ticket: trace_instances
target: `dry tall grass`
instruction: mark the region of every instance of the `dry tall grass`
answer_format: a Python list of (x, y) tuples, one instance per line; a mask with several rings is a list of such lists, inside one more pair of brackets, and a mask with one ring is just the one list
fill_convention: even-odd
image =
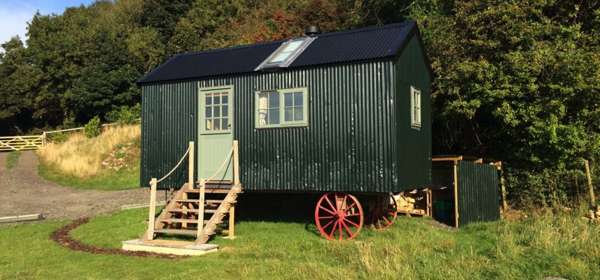
[(91, 138), (86, 138), (83, 134), (79, 133), (73, 134), (64, 143), (51, 143), (37, 152), (43, 162), (50, 165), (64, 173), (82, 178), (99, 174), (103, 170), (102, 162), (113, 150), (124, 144), (139, 141), (141, 130), (139, 125), (127, 125), (129, 126), (112, 127), (106, 128), (99, 137)]

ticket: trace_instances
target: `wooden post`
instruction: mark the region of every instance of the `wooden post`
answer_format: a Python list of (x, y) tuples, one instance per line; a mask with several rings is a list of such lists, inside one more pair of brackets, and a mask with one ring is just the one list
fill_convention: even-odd
[(42, 135), (42, 147), (45, 147), (47, 142), (47, 136), (46, 132), (43, 132)]
[(592, 207), (595, 212), (596, 208), (596, 201), (595, 197), (594, 192), (592, 181), (590, 168), (588, 160), (584, 159), (585, 169), (586, 169), (586, 173), (588, 184), (590, 200), (591, 207)]
[(454, 161), (453, 169), (453, 173), (454, 197), (454, 205), (455, 223), (455, 227), (458, 228), (459, 226), (459, 214), (458, 195), (458, 178), (457, 161)]
[(234, 182), (234, 186), (238, 186), (240, 184), (239, 173), (239, 161), (238, 146), (238, 142), (239, 141), (235, 140), (233, 142), (233, 164)]
[(231, 205), (229, 211), (229, 221), (228, 238), (230, 239), (234, 239), (235, 237), (235, 205)]
[(505, 181), (502, 167), (502, 163), (503, 162), (499, 161), (495, 163), (497, 169), (500, 173), (501, 196), (502, 202), (502, 209), (505, 214), (508, 209), (508, 208), (506, 196), (506, 192)]
[(156, 194), (157, 184), (157, 180), (156, 178), (152, 178), (150, 182), (151, 190), (150, 195), (149, 214), (148, 225), (148, 229), (147, 233), (146, 240), (153, 240), (154, 234), (155, 220)]
[(195, 160), (194, 153), (195, 155), (194, 142), (190, 140), (189, 145), (188, 164), (188, 188), (193, 190), (194, 186), (194, 168)]
[(198, 216), (197, 237), (197, 239), (201, 238), (203, 233), (204, 221), (204, 214), (205, 194), (205, 180), (201, 178), (199, 183), (200, 185), (199, 191)]
[(427, 192), (427, 214), (429, 217), (433, 217), (432, 208), (432, 202), (433, 194), (432, 189), (428, 189)]

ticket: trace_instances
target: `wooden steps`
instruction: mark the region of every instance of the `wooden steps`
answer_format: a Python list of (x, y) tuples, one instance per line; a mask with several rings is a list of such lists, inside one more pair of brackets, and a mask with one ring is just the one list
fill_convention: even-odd
[[(199, 203), (199, 199), (178, 199), (177, 202), (182, 203)], [(205, 201), (205, 205), (208, 204), (215, 204), (220, 203), (224, 200), (212, 199), (206, 199)]]
[(198, 256), (217, 251), (219, 245), (213, 244), (196, 244), (196, 242), (172, 240), (142, 240), (139, 239), (135, 240), (128, 240), (123, 242), (122, 247), (124, 250), (131, 251), (152, 252), (150, 253), (166, 254), (186, 256)]
[[(217, 230), (219, 224), (223, 223), (223, 218), (228, 215), (231, 207), (235, 205), (237, 199), (237, 195), (241, 192), (241, 186), (225, 186), (221, 181), (217, 187), (211, 186), (206, 186), (204, 196), (204, 205), (203, 209), (199, 207), (200, 203), (200, 196), (201, 192), (199, 188), (189, 188), (188, 184), (184, 184), (172, 197), (163, 210), (155, 219), (155, 224), (152, 236), (150, 240), (161, 240), (153, 238), (159, 238), (165, 235), (190, 236), (197, 238), (195, 244), (205, 244)], [(205, 216), (202, 220), (203, 227), (199, 235), (198, 233), (198, 224), (201, 220), (199, 216)]]
[[(167, 219), (161, 220), (161, 222), (166, 223), (183, 223), (196, 224), (198, 223), (198, 219), (182, 219), (174, 218), (171, 218)], [(204, 225), (205, 224), (209, 221), (204, 221)]]
[(155, 231), (154, 232), (159, 234), (176, 235), (187, 236), (191, 236), (195, 237), (197, 234), (197, 230), (183, 229), (155, 229)]
[(172, 209), (166, 210), (173, 213), (191, 213), (198, 214), (199, 212), (199, 210), (197, 209), (182, 209), (176, 208), (178, 209)]
[[(214, 193), (227, 194), (230, 190), (230, 188), (222, 188), (224, 187), (214, 188), (206, 187), (205, 192), (205, 193), (209, 194), (210, 193)], [(198, 189), (189, 189), (184, 191), (187, 193), (198, 193), (201, 191)]]
[[(239, 174), (239, 162), (238, 141), (234, 139), (231, 152), (226, 155), (220, 168), (211, 177), (202, 179), (198, 182), (194, 181), (195, 175), (194, 142), (190, 141), (186, 152), (172, 169), (159, 179), (153, 177), (150, 181), (150, 205), (148, 215), (148, 227), (142, 238), (123, 242), (123, 249), (128, 250), (187, 255), (195, 255), (215, 251), (218, 245), (206, 244), (212, 235), (217, 231), (217, 227), (222, 223), (225, 216), (229, 216), (229, 227), (228, 232), (229, 238), (234, 238), (234, 221), (235, 205), (238, 195), (242, 190)], [(175, 192), (160, 213), (156, 216), (156, 193), (158, 184), (171, 175), (187, 157), (188, 165), (188, 181), (180, 189)], [(209, 180), (224, 168), (230, 159), (232, 163), (233, 180)], [(187, 242), (181, 243), (173, 242), (169, 239), (159, 239), (166, 235), (174, 235), (191, 236), (196, 238), (194, 243)]]

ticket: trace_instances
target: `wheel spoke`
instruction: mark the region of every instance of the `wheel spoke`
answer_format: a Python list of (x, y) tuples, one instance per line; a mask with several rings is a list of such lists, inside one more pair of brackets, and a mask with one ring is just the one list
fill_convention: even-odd
[(333, 227), (330, 233), (329, 234), (329, 238), (331, 239), (335, 231), (338, 224), (338, 222), (336, 219)]
[(360, 228), (359, 224), (356, 223), (348, 219), (344, 218), (344, 222), (345, 221), (349, 223), (358, 228), (359, 226)]
[(343, 232), (342, 230), (343, 220), (338, 223), (339, 233), (339, 240), (341, 241), (343, 238)]
[(343, 223), (343, 225), (344, 229), (348, 232), (349, 236), (354, 236), (354, 234), (349, 228), (346, 224), (347, 223)]
[(337, 220), (333, 219), (332, 220), (325, 224), (322, 228), (324, 229), (331, 225), (331, 224)]
[(353, 208), (356, 204), (355, 200), (347, 209), (347, 211)]
[(390, 220), (387, 219), (386, 216), (382, 216), (382, 217), (389, 225), (391, 223)]
[(319, 217), (319, 219), (330, 219), (336, 217), (334, 216), (323, 216)]
[(329, 199), (327, 195), (324, 196), (324, 197), (327, 202), (331, 208), (331, 210), (336, 211), (337, 209), (332, 203)]
[(324, 207), (320, 205), (319, 204), (319, 208), (329, 213), (330, 214), (335, 215), (337, 214), (333, 211), (331, 211), (331, 210)]

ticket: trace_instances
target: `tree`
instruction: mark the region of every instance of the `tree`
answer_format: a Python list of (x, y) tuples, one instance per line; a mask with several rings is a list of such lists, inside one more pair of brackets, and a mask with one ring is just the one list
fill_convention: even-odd
[(599, 6), (582, 8), (588, 2), (532, 1), (471, 1), (454, 3), (451, 8), (425, 14), (416, 4), (413, 8), (414, 14), (421, 19), (426, 41), (436, 75), (434, 91), (434, 130), (435, 150), (439, 153), (454, 153), (469, 154), (504, 160), (511, 164), (516, 194), (528, 191), (543, 195), (551, 184), (566, 193), (570, 183), (557, 178), (578, 168), (579, 157), (590, 157), (598, 159), (600, 127), (598, 121), (600, 106), (600, 81), (599, 38), (597, 34)]

